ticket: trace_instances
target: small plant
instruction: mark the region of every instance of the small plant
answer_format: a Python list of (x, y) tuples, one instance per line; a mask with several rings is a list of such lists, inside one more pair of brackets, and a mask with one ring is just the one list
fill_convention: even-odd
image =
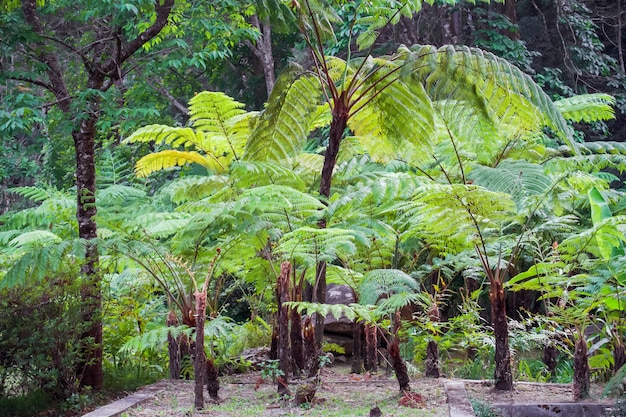
[(283, 371), (279, 369), (279, 360), (268, 360), (261, 365), (261, 376), (263, 380), (269, 379), (274, 382), (276, 382), (277, 378), (284, 375)]
[(482, 401), (475, 399), (470, 399), (471, 404), (475, 414), (476, 414), (476, 417), (499, 417), (500, 415), (491, 405)]

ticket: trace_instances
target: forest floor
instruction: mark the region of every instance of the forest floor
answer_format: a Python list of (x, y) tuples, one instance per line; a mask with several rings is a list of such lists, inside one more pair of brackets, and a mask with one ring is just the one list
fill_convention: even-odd
[[(335, 364), (321, 370), (321, 384), (316, 393), (313, 403), (298, 406), (292, 401), (283, 401), (278, 398), (275, 384), (270, 382), (260, 383), (260, 372), (255, 371), (244, 374), (221, 377), (219, 394), (222, 400), (219, 404), (211, 404), (205, 391), (205, 409), (198, 411), (193, 408), (194, 392), (194, 381), (180, 381), (166, 380), (158, 383), (158, 392), (153, 399), (123, 413), (122, 417), (171, 416), (175, 417), (204, 416), (295, 416), (299, 415), (314, 416), (369, 416), (371, 408), (378, 406), (384, 416), (409, 416), (449, 417), (449, 410), (444, 384), (446, 380), (415, 377), (411, 380), (411, 391), (421, 396), (421, 401), (411, 403), (415, 408), (399, 404), (407, 402), (398, 391), (398, 385), (394, 376), (383, 372), (375, 375), (360, 375), (350, 374), (350, 366), (345, 364)], [(572, 402), (571, 384), (516, 383), (513, 392), (498, 392), (487, 382), (464, 380), (468, 397), (483, 403)], [(598, 400), (602, 388), (593, 386), (591, 400)], [(295, 392), (295, 385), (290, 389)]]

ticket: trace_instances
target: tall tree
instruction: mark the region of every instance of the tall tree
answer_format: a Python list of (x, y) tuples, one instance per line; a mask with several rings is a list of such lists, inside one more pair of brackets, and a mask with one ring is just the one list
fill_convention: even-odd
[[(13, 70), (5, 73), (3, 77), (16, 83), (38, 87), (51, 94), (52, 102), (45, 107), (56, 106), (72, 124), (71, 133), (74, 146), (76, 166), (75, 177), (77, 205), (78, 236), (88, 242), (81, 273), (86, 280), (81, 293), (86, 306), (82, 317), (93, 324), (83, 337), (95, 346), (85, 353), (85, 362), (81, 384), (98, 389), (102, 384), (102, 323), (99, 317), (101, 306), (100, 277), (98, 273), (98, 261), (96, 213), (96, 181), (95, 158), (97, 127), (104, 94), (114, 86), (121, 87), (125, 78), (137, 65), (130, 60), (166, 28), (175, 0), (156, 0), (152, 2), (123, 3), (119, 2), (79, 4), (61, 1), (44, 3), (34, 0), (21, 0), (18, 9), (12, 9), (3, 16), (4, 23), (14, 21), (12, 42), (8, 40), (16, 64)], [(5, 35), (12, 28), (4, 28)]]

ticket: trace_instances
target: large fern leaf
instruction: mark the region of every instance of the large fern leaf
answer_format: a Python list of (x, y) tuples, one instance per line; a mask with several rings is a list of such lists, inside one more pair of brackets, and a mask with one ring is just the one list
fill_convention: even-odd
[(220, 164), (217, 160), (209, 158), (194, 151), (162, 150), (162, 151), (149, 154), (141, 158), (136, 164), (135, 172), (137, 176), (146, 177), (152, 173), (161, 170), (177, 166), (183, 166), (190, 163), (196, 163), (210, 170), (221, 172), (225, 170), (224, 166)]
[(613, 107), (615, 103), (615, 98), (606, 94), (596, 93), (598, 94), (583, 94), (559, 100), (554, 103), (566, 119), (576, 122), (584, 121), (585, 122), (592, 122), (612, 119), (616, 116)]
[(311, 76), (301, 76), (301, 69), (295, 68), (281, 75), (269, 99), (268, 107), (262, 112), (249, 140), (244, 155), (244, 159), (256, 161), (284, 161), (298, 154), (303, 147), (310, 131), (321, 95), (321, 91), (318, 80)]

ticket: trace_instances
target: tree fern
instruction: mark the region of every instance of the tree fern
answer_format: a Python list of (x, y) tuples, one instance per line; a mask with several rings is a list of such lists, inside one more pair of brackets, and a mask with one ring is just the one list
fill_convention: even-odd
[(332, 228), (326, 229), (322, 229), (307, 227), (301, 227), (293, 231), (286, 233), (280, 240), (276, 249), (285, 259), (292, 259), (300, 264), (310, 267), (314, 267), (318, 262), (323, 261), (330, 263), (341, 257), (346, 257), (356, 252), (355, 239), (359, 236), (355, 232), (348, 230), (344, 230)]
[(547, 192), (553, 184), (553, 180), (546, 174), (543, 166), (522, 161), (507, 159), (494, 168), (477, 165), (473, 167), (472, 171), (468, 176), (475, 184), (480, 185), (492, 191), (510, 194), (515, 201), (519, 204), (523, 198), (532, 195), (541, 195)]
[(599, 94), (583, 94), (555, 101), (555, 105), (567, 120), (571, 120), (575, 122), (579, 122), (583, 121), (588, 123), (597, 121), (613, 119), (615, 115), (613, 107), (615, 104), (615, 100), (611, 95), (597, 93)]
[(404, 239), (416, 232), (444, 255), (457, 253), (480, 243), (480, 235), (492, 230), (497, 231), (503, 223), (509, 222), (516, 211), (514, 202), (508, 194), (493, 192), (474, 185), (454, 185), (426, 184), (417, 189), (415, 194), (411, 201), (397, 204), (394, 210), (399, 210), (409, 223), (409, 233), (405, 232)]

